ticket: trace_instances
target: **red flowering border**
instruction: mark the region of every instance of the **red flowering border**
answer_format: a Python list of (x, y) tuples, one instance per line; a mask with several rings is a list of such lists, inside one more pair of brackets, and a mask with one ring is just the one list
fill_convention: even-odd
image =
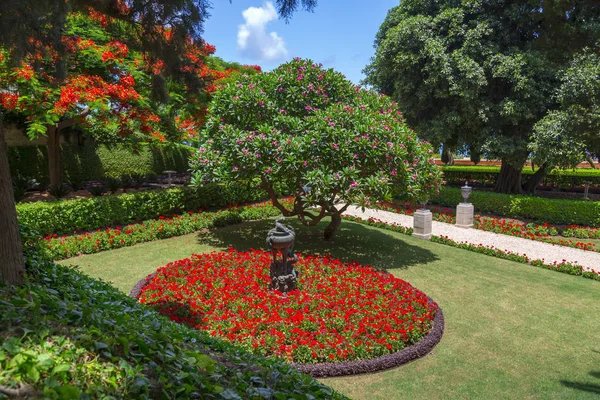
[[(545, 222), (541, 224), (529, 223), (513, 218), (510, 219), (492, 216), (486, 216), (475, 214), (473, 228), (476, 229), (538, 241), (561, 246), (581, 249), (587, 251), (600, 252), (600, 248), (593, 243), (581, 241), (574, 241), (568, 238), (572, 237), (580, 239), (600, 239), (600, 229), (592, 227), (576, 225), (570, 225), (565, 228), (558, 225)], [(455, 223), (454, 210), (448, 207), (432, 206), (428, 206), (435, 221), (451, 224)], [(399, 206), (393, 203), (380, 203), (379, 208), (386, 211), (412, 216), (415, 211), (409, 202)], [(566, 239), (552, 237), (562, 235)]]
[[(536, 259), (532, 260), (527, 255), (496, 248), (493, 246), (485, 246), (482, 244), (475, 244), (467, 242), (457, 242), (451, 239), (447, 236), (442, 236), (432, 235), (431, 241), (437, 243), (475, 252), (495, 257), (526, 264), (576, 276), (580, 276), (590, 279), (600, 281), (600, 270), (590, 269), (586, 269), (580, 265), (574, 263), (570, 263), (564, 260), (560, 263), (554, 262), (551, 264), (546, 263), (545, 260)], [(341, 217), (347, 220), (401, 233), (411, 235), (413, 231), (412, 229), (395, 223), (391, 224), (372, 217), (366, 220), (359, 217), (344, 215)]]
[[(386, 287), (386, 290), (406, 290), (415, 291), (416, 298), (411, 295), (406, 300), (407, 311), (417, 304), (425, 304), (428, 306), (422, 312), (426, 313), (421, 317), (426, 317), (428, 313), (435, 310), (435, 314), (431, 321), (430, 326), (422, 337), (415, 343), (398, 351), (369, 359), (360, 359), (352, 361), (324, 362), (318, 363), (290, 363), (296, 368), (303, 372), (316, 377), (339, 376), (345, 375), (367, 373), (395, 367), (423, 356), (429, 353), (441, 339), (444, 329), (444, 319), (442, 311), (436, 303), (431, 299), (418, 290), (413, 288), (407, 283), (396, 278), (392, 280), (395, 282), (391, 288), (386, 286), (393, 282), (385, 279), (380, 283)], [(261, 258), (270, 258), (270, 254), (263, 251), (254, 251), (251, 253), (237, 252), (230, 248), (229, 254), (225, 253), (214, 253), (197, 256), (193, 261), (187, 260), (181, 260), (181, 262), (176, 262), (158, 270), (152, 274), (138, 282), (132, 289), (130, 293), (130, 297), (139, 298), (146, 289), (150, 289), (149, 298), (158, 300), (159, 305), (162, 301), (171, 298), (176, 298), (187, 303), (186, 297), (197, 295), (202, 296), (203, 291), (198, 292), (185, 284), (182, 286), (190, 290), (184, 290), (188, 295), (182, 295), (176, 287), (182, 278), (191, 279), (195, 282), (199, 280), (195, 275), (212, 276), (211, 270), (217, 267), (215, 271), (221, 271), (221, 268), (228, 268), (227, 265), (235, 265), (238, 256), (250, 256), (250, 264), (240, 268), (240, 272), (248, 271), (247, 267)], [(374, 278), (379, 274), (393, 278), (393, 276), (384, 271), (377, 271), (370, 267), (364, 267), (354, 263), (344, 263), (326, 256), (324, 257), (301, 257), (300, 263), (306, 263), (306, 267), (314, 265), (317, 269), (312, 271), (310, 268), (304, 270), (303, 274), (306, 274), (306, 284), (318, 291), (314, 293), (320, 293), (323, 284), (327, 282), (331, 279), (327, 273), (323, 275), (319, 272), (320, 265), (328, 269), (334, 265), (338, 265), (342, 268), (339, 272), (343, 274), (349, 273), (354, 279), (358, 266), (359, 270), (365, 269), (365, 279), (369, 280), (370, 272), (375, 272)], [(155, 277), (162, 272), (166, 273), (167, 281), (160, 281), (159, 285), (166, 285), (167, 297), (163, 297), (160, 293), (154, 292), (157, 288), (152, 286)], [(251, 280), (258, 278), (258, 283), (268, 279), (268, 274), (259, 270), (255, 270), (251, 266), (250, 275), (252, 273)], [(176, 310), (172, 319), (189, 323), (193, 317), (176, 317), (177, 313)], [(296, 305), (305, 308), (314, 300), (308, 299), (308, 303), (302, 302)], [(255, 290), (262, 285), (257, 286), (253, 284), (248, 283), (249, 287), (253, 287)], [(208, 282), (209, 293), (213, 288), (212, 283)], [(226, 260), (225, 264), (221, 267), (220, 260)], [(257, 292), (257, 298), (262, 298), (261, 294)], [(169, 272), (169, 267), (174, 267), (173, 271)], [(275, 307), (279, 304), (279, 300), (274, 303)], [(215, 302), (220, 303), (217, 295)], [(368, 324), (371, 319), (363, 320)], [(400, 326), (398, 332), (402, 332), (402, 326)], [(219, 264), (212, 264), (214, 259)], [(338, 276), (332, 269), (333, 276)], [(228, 276), (231, 273), (226, 272), (224, 276)], [(217, 311), (217, 322), (220, 315)], [(350, 290), (353, 284), (349, 282)], [(275, 314), (279, 315), (276, 307)], [(217, 326), (213, 329), (222, 329)], [(336, 302), (334, 297), (332, 305)], [(204, 271), (207, 265), (209, 269)], [(210, 281), (213, 278), (205, 278)], [(403, 299), (404, 295), (398, 295)], [(324, 338), (321, 340), (332, 340)], [(343, 313), (343, 309), (338, 311)], [(334, 328), (333, 332), (338, 332)], [(223, 335), (228, 331), (223, 331)], [(313, 351), (313, 357), (315, 357), (314, 350)], [(404, 306), (400, 309), (405, 310)], [(427, 312), (428, 307), (431, 311)], [(301, 339), (298, 344), (302, 343)], [(205, 287), (203, 283), (201, 287)], [(260, 304), (268, 304), (269, 302)], [(405, 304), (403, 300), (401, 304)], [(256, 318), (258, 314), (253, 316)], [(353, 343), (349, 343), (351, 347)]]
[[(291, 364), (300, 371), (316, 378), (321, 378), (354, 375), (377, 372), (397, 367), (425, 356), (431, 352), (436, 345), (440, 342), (444, 332), (445, 324), (445, 319), (441, 308), (438, 304), (436, 315), (434, 318), (432, 327), (428, 334), (415, 344), (397, 352), (365, 360), (351, 361), (332, 363), (300, 364)], [(431, 303), (433, 303), (432, 299), (428, 297)]]

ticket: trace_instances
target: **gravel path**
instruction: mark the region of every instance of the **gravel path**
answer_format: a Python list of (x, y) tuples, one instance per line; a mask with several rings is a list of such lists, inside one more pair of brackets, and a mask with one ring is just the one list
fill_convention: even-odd
[[(432, 226), (432, 234), (437, 236), (444, 235), (457, 242), (468, 242), (472, 244), (481, 244), (488, 247), (493, 246), (498, 249), (527, 256), (531, 259), (540, 259), (549, 264), (555, 262), (559, 263), (565, 261), (577, 264), (587, 269), (600, 270), (600, 253), (535, 241), (522, 238), (474, 229), (459, 228), (451, 224), (433, 221)], [(395, 223), (407, 227), (413, 227), (413, 217), (406, 215), (386, 211), (367, 209), (363, 213), (359, 207), (350, 207), (344, 214), (366, 219), (372, 217), (388, 223)]]

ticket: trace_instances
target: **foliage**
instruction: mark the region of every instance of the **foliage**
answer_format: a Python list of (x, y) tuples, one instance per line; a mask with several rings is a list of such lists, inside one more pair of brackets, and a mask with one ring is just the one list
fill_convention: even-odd
[[(595, 47), (600, 29), (600, 9), (591, 2), (560, 2), (549, 5), (544, 2), (489, 2), (478, 0), (465, 2), (424, 0), (420, 1), (403, 1), (389, 12), (375, 39), (376, 54), (365, 70), (367, 83), (398, 101), (409, 123), (414, 126), (419, 136), (436, 143), (483, 146), (485, 154), (519, 170), (529, 152), (528, 148), (535, 125), (557, 107), (555, 96), (557, 89), (561, 93), (579, 93), (576, 103), (585, 107), (587, 100), (585, 93), (592, 88), (591, 79), (581, 72), (577, 81), (565, 70), (570, 63), (587, 66), (576, 71), (587, 71), (594, 63), (580, 62), (580, 52), (587, 47)], [(544, 162), (563, 162), (566, 158), (557, 154), (552, 157), (542, 151), (558, 150), (551, 140), (538, 140), (536, 152)], [(572, 117), (587, 119), (593, 116), (592, 109), (571, 108)], [(573, 132), (565, 128), (561, 133), (564, 143), (573, 143)], [(562, 108), (570, 107), (565, 103)]]
[[(486, 213), (513, 218), (521, 218), (558, 224), (576, 224), (594, 227), (600, 226), (600, 202), (587, 202), (574, 200), (550, 199), (531, 196), (501, 194), (478, 190), (474, 190), (469, 199), (478, 212)], [(435, 196), (431, 199), (431, 203), (449, 207), (454, 207), (463, 200), (459, 188), (443, 187), (439, 196)]]
[[(396, 105), (390, 99), (354, 86), (339, 73), (324, 69), (308, 60), (296, 58), (271, 72), (242, 79), (235, 85), (225, 85), (215, 96), (211, 103), (202, 146), (191, 160), (195, 183), (260, 178), (263, 186), (275, 203), (278, 194), (272, 188), (277, 184), (286, 185), (294, 192), (295, 201), (293, 209), (280, 208), (285, 216), (297, 215), (305, 225), (314, 225), (327, 215), (339, 218), (340, 211), (333, 205), (338, 201), (343, 211), (351, 202), (364, 206), (374, 205), (378, 200), (389, 198), (394, 191), (417, 200), (425, 199), (438, 189), (440, 182), (438, 170), (431, 158), (432, 150), (428, 144), (418, 140), (412, 131), (406, 126)], [(316, 216), (307, 212), (308, 207), (320, 207), (320, 213)], [(330, 234), (337, 228), (332, 221)]]
[[(546, 176), (542, 181), (543, 184), (557, 187), (566, 188), (574, 186), (581, 186), (587, 183), (594, 185), (600, 185), (600, 170), (588, 168), (581, 168), (577, 169), (567, 169), (565, 170), (555, 169)], [(442, 168), (444, 179), (448, 182), (464, 184), (464, 181), (486, 183), (495, 183), (498, 178), (500, 171), (500, 167), (488, 166), (446, 166)], [(539, 169), (526, 167), (520, 172), (524, 175), (532, 175)]]
[(258, 354), (280, 357), (289, 361), (300, 363), (330, 362), (370, 358), (398, 351), (420, 340), (430, 329), (438, 305), (430, 303), (426, 295), (391, 274), (355, 263), (345, 263), (327, 256), (299, 256), (295, 268), (299, 270), (298, 289), (284, 296), (268, 289), (271, 252), (258, 250), (241, 252), (231, 249), (227, 252), (194, 255), (189, 259), (176, 261), (158, 269), (156, 275), (148, 279), (139, 297), (140, 302), (151, 306), (175, 321), (209, 332), (213, 336), (237, 343)]
[(26, 257), (30, 271), (28, 283), (22, 287), (0, 287), (0, 384), (3, 388), (27, 390), (30, 397), (61, 399), (103, 399), (108, 397), (137, 399), (174, 398), (235, 398), (260, 399), (264, 398), (339, 399), (345, 398), (281, 361), (265, 359), (181, 325), (172, 323), (103, 282), (92, 279), (73, 269), (55, 265), (45, 258), (36, 235), (27, 229), (24, 233)]
[[(184, 53), (185, 65), (180, 66), (189, 74), (197, 74), (206, 84), (201, 92), (198, 87), (186, 94), (186, 85), (169, 82), (167, 86), (169, 96), (158, 101), (153, 97), (153, 81), (163, 73), (165, 62), (159, 59), (149, 64), (149, 54), (133, 51), (124, 43), (133, 40), (127, 36), (132, 33), (125, 28), (119, 37), (111, 36), (106, 28), (110, 18), (93, 10), (86, 13), (72, 13), (67, 15), (61, 43), (62, 54), (56, 49), (37, 42), (18, 68), (9, 68), (10, 51), (6, 48), (0, 52), (0, 86), (5, 89), (0, 96), (0, 105), (6, 110), (27, 116), (27, 133), (32, 138), (45, 134), (49, 127), (64, 121), (79, 123), (87, 131), (106, 141), (126, 140), (130, 143), (148, 142), (161, 143), (167, 140), (178, 141), (195, 133), (194, 129), (201, 123), (207, 100), (207, 92), (217, 76), (203, 64), (204, 58), (214, 51), (214, 47), (202, 42), (187, 42)], [(55, 68), (58, 63), (64, 64), (65, 74), (61, 77), (57, 76)], [(172, 35), (168, 30), (164, 34), (166, 42)]]
[(58, 184), (54, 185), (50, 185), (48, 189), (48, 193), (54, 197), (56, 199), (61, 199), (65, 197), (69, 192), (69, 190), (66, 185), (62, 184), (58, 185)]
[[(250, 205), (229, 207), (215, 212), (188, 212), (181, 215), (174, 215), (170, 217), (160, 216), (156, 219), (147, 220), (142, 223), (113, 228), (99, 229), (95, 231), (71, 235), (58, 236), (57, 234), (47, 235), (45, 238), (53, 258), (57, 260), (69, 258), (84, 254), (90, 254), (156, 240), (179, 236), (195, 232), (201, 229), (238, 223), (245, 221), (262, 219), (281, 214), (269, 201)], [(284, 199), (282, 203), (288, 203)]]
[(130, 223), (188, 211), (194, 211), (216, 207), (224, 207), (230, 204), (236, 204), (264, 199), (265, 195), (262, 191), (250, 188), (246, 185), (240, 184), (230, 185), (207, 185), (197, 189), (179, 188), (151, 191), (143, 191), (126, 194), (96, 197), (87, 199), (78, 199), (48, 202), (24, 203), (17, 205), (19, 223), (28, 225), (43, 235), (60, 234), (70, 234), (78, 230), (88, 231), (113, 225)]
[(586, 48), (576, 55), (568, 66), (560, 75), (560, 85), (556, 91), (556, 98), (559, 108), (548, 113), (535, 127), (530, 148), (540, 164), (548, 160), (557, 164), (564, 165), (573, 164), (574, 159), (581, 159), (587, 148), (597, 155), (600, 154), (600, 142), (597, 137), (600, 127), (600, 43), (596, 43), (593, 48)]

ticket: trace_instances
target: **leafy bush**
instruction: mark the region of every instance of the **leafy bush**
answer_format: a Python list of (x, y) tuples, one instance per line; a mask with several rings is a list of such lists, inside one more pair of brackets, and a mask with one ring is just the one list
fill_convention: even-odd
[[(193, 233), (204, 228), (224, 226), (241, 222), (247, 220), (263, 219), (272, 216), (280, 215), (280, 211), (269, 202), (264, 202), (256, 204), (238, 207), (232, 207), (214, 212), (200, 212), (196, 213), (190, 212), (170, 218), (162, 216), (157, 219), (147, 220), (140, 224), (133, 224), (122, 227), (104, 229), (86, 233), (61, 237), (56, 234), (46, 236), (52, 258), (58, 260), (72, 257), (82, 254), (89, 254), (134, 245), (140, 243)], [(282, 203), (287, 204), (290, 200), (282, 200)]]
[(88, 231), (108, 226), (131, 223), (187, 211), (196, 211), (224, 207), (231, 204), (237, 204), (262, 200), (267, 196), (261, 190), (251, 189), (249, 185), (239, 184), (230, 185), (207, 185), (197, 189), (185, 188), (179, 188), (151, 191), (144, 191), (127, 194), (96, 197), (87, 199), (76, 199), (63, 201), (26, 203), (17, 205), (19, 222), (32, 227), (43, 235), (60, 234), (68, 234), (82, 230)]
[[(496, 166), (446, 166), (442, 168), (446, 182), (463, 183), (466, 181), (474, 181), (483, 183), (494, 184), (499, 174), (500, 167)], [(542, 184), (558, 187), (580, 186), (588, 182), (594, 185), (600, 185), (600, 169), (588, 169), (583, 168), (572, 170), (562, 170), (554, 169), (542, 182)], [(526, 177), (536, 172), (530, 168), (524, 168), (521, 173)]]
[(342, 399), (346, 398), (281, 361), (251, 354), (240, 348), (210, 337), (206, 334), (169, 321), (106, 283), (88, 277), (73, 269), (55, 265), (44, 257), (34, 234), (27, 229), (25, 236), (25, 252), (28, 263), (36, 262), (36, 268), (30, 269), (28, 283), (22, 287), (0, 287), (0, 385), (6, 389), (21, 389), (24, 397), (56, 399), (99, 399), (116, 398), (139, 399), (175, 398), (274, 399)]
[[(478, 190), (474, 190), (469, 199), (477, 211), (508, 217), (530, 219), (545, 222), (561, 224), (574, 224), (600, 227), (600, 202), (587, 202), (574, 200), (550, 199), (531, 196), (502, 194)], [(432, 197), (431, 202), (443, 206), (454, 207), (463, 201), (459, 188), (443, 187), (439, 195)]]

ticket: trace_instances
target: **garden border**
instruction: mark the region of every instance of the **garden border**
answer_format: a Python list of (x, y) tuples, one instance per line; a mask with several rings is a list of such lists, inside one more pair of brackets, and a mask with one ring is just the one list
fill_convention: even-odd
[[(416, 343), (396, 352), (364, 360), (344, 361), (336, 363), (316, 363), (312, 364), (308, 363), (302, 364), (290, 363), (290, 365), (301, 372), (316, 378), (335, 377), (355, 375), (377, 372), (397, 367), (425, 356), (430, 353), (441, 340), (445, 329), (445, 319), (442, 310), (438, 303), (432, 327), (426, 335)], [(146, 284), (148, 280), (152, 279), (159, 271), (155, 271), (140, 280), (132, 287), (129, 296), (137, 300), (137, 298)], [(435, 303), (431, 297), (427, 296), (431, 304)]]

